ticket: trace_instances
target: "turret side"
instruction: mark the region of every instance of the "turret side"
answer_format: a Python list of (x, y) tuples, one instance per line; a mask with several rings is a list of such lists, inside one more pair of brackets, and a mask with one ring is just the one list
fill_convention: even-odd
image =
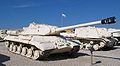
[(55, 32), (55, 29), (59, 27), (56, 26), (54, 26), (43, 24), (38, 24), (32, 23), (27, 27), (23, 27), (23, 31), (19, 34), (26, 35), (47, 35), (52, 32)]
[(85, 38), (100, 38), (107, 37), (111, 37), (111, 32), (108, 31), (108, 29), (104, 28), (90, 27), (83, 27), (81, 28), (76, 28), (75, 31), (76, 37)]

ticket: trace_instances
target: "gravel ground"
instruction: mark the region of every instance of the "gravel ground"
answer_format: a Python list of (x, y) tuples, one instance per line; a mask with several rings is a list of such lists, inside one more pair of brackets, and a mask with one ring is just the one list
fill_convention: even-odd
[(1, 42), (0, 45), (0, 66), (119, 66), (120, 64), (120, 46), (116, 46), (114, 49), (103, 51), (95, 51), (94, 53), (94, 57), (93, 59), (94, 65), (91, 65), (90, 62), (91, 58), (90, 60), (90, 53), (89, 51), (81, 50), (74, 56), (71, 56), (73, 57), (66, 55), (68, 54), (57, 54), (51, 55), (46, 59), (48, 60), (35, 60), (29, 59), (19, 55), (15, 54), (12, 53), (8, 51), (6, 47), (4, 46), (4, 42)]

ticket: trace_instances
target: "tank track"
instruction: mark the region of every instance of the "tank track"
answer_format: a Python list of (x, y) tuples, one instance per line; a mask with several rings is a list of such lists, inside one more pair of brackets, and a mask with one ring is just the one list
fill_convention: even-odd
[(89, 50), (89, 47), (92, 46), (93, 46), (93, 49), (94, 51), (101, 50), (109, 48), (112, 48), (114, 44), (110, 44), (109, 41), (109, 39), (103, 39), (98, 41), (94, 40), (86, 40), (82, 41), (84, 40), (80, 41), (81, 42), (80, 49), (85, 50)]
[(89, 47), (92, 46), (93, 46), (93, 50), (97, 51), (98, 50), (102, 49), (106, 46), (105, 45), (102, 41), (100, 46), (100, 44), (94, 44), (92, 45), (88, 43), (82, 43), (81, 42), (80, 49), (85, 50), (89, 50)]
[[(23, 56), (28, 58), (36, 60), (39, 59), (45, 59), (51, 54), (49, 53), (53, 50), (41, 51), (42, 50), (35, 48), (37, 47), (30, 45), (32, 46), (29, 45), (17, 42), (7, 41), (5, 41), (5, 45), (8, 49), (10, 52)], [(73, 55), (77, 53), (78, 52), (80, 47), (78, 46), (74, 46), (72, 50), (68, 52), (70, 53), (69, 54)]]
[(19, 43), (17, 42), (5, 41), (5, 45), (8, 49), (9, 51), (16, 54), (21, 55), (28, 58), (37, 60), (38, 59), (44, 59), (49, 56), (49, 51), (42, 51), (33, 46), (29, 46), (26, 44)]

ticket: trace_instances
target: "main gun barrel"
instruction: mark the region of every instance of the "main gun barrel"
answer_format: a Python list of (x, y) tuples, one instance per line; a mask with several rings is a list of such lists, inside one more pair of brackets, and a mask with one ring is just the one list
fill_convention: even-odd
[(57, 27), (56, 32), (62, 31), (70, 29), (72, 29), (80, 27), (90, 26), (94, 25), (105, 24), (109, 24), (116, 23), (116, 18), (114, 17), (111, 17), (107, 18), (97, 21), (87, 23), (81, 24), (70, 26), (58, 28)]

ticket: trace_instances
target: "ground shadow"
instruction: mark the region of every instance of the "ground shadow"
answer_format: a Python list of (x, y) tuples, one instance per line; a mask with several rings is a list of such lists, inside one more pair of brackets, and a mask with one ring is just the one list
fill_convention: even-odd
[(113, 46), (117, 49), (120, 49), (120, 45), (118, 46)]
[(103, 63), (100, 61), (96, 61), (94, 64)]
[(119, 48), (113, 47), (106, 47), (102, 49), (99, 50), (102, 51), (108, 51), (117, 49)]
[[(68, 53), (52, 54), (43, 60), (42, 61), (56, 61), (56, 60), (66, 60), (66, 59), (73, 59), (73, 58), (76, 58), (80, 56), (85, 56), (88, 55), (88, 54), (85, 53), (77, 53), (73, 55), (70, 55)], [(41, 60), (40, 61), (41, 61)]]
[(94, 57), (96, 57), (107, 58), (113, 59), (120, 60), (120, 58), (111, 57), (105, 56), (94, 55)]
[(5, 41), (0, 39), (0, 42), (5, 42)]
[(10, 60), (10, 57), (6, 56), (7, 55), (0, 54), (0, 66), (7, 66), (5, 64), (1, 64), (4, 62)]

